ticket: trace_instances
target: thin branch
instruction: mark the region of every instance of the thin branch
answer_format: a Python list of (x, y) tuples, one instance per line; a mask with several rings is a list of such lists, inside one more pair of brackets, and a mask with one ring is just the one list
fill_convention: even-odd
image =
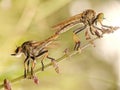
[[(55, 62), (59, 62), (69, 57), (71, 57), (77, 54), (82, 54), (78, 51), (75, 51), (71, 52), (69, 54), (65, 54), (59, 58), (55, 60), (57, 61)], [(95, 40), (100, 38), (97, 37), (93, 39), (88, 42), (82, 46), (81, 45), (81, 50), (83, 50), (90, 46), (91, 44), (91, 42), (95, 41)], [(104, 31), (103, 34), (107, 34), (112, 33), (120, 27), (112, 27), (111, 29), (107, 30)], [(22, 79), (24, 79), (24, 75), (22, 75), (18, 77), (12, 80), (11, 79), (11, 84), (16, 82)], [(37, 73), (41, 71), (42, 71), (42, 67), (41, 67), (37, 69), (33, 72)], [(44, 68), (48, 68), (48, 67), (52, 66), (52, 63), (48, 63), (50, 64), (46, 64)], [(0, 89), (4, 87), (4, 84), (1, 84), (0, 87)]]
[[(74, 52), (69, 53), (69, 55), (64, 54), (64, 55), (57, 59), (56, 62), (59, 62), (67, 58), (77, 54), (80, 53), (78, 51), (74, 51)], [(14, 83), (22, 79), (24, 79), (24, 75), (22, 75), (18, 77), (12, 80), (11, 79), (11, 83)], [(81, 47), (82, 50), (86, 48), (90, 45), (89, 41), (88, 43)], [(37, 73), (41, 71), (42, 71), (42, 67), (41, 67), (37, 69), (33, 72)], [(46, 68), (53, 65), (51, 64), (53, 63), (50, 63), (44, 66), (46, 67), (43, 68)], [(0, 86), (0, 89), (3, 88), (4, 85), (2, 83)], [(95, 39), (91, 40), (92, 41), (96, 40), (97, 39), (99, 38), (93, 38)]]

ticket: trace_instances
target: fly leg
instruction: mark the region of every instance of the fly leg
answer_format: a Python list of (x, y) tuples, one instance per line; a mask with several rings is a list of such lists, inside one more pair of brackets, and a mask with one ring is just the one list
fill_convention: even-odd
[(74, 50), (78, 50), (76, 51), (80, 50), (81, 52), (80, 48), (80, 44), (81, 44), (79, 37), (77, 35), (80, 31), (84, 30), (87, 26), (87, 25), (84, 26), (79, 28), (73, 31), (73, 39), (75, 43)]
[(101, 21), (98, 22), (100, 23), (102, 27), (105, 27), (111, 29), (112, 27), (111, 26), (103, 25)]
[[(94, 28), (97, 30), (99, 30), (103, 35), (104, 33), (105, 32), (103, 26), (102, 28), (96, 27), (94, 24), (93, 27)], [(102, 35), (101, 36), (102, 38)]]
[[(91, 33), (92, 35), (96, 35), (98, 38), (101, 38), (102, 37), (102, 34), (100, 35), (100, 32), (98, 32), (98, 30), (102, 31), (101, 29), (95, 26), (90, 26), (90, 31), (94, 32), (93, 34)], [(103, 32), (102, 33), (103, 33)]]
[(95, 31), (95, 35), (99, 38), (101, 38), (102, 37), (98, 31), (96, 29)]
[(44, 65), (43, 60), (47, 57), (46, 52), (47, 54), (48, 50), (43, 50), (45, 51), (40, 51), (38, 55), (35, 57), (38, 57), (44, 54), (45, 54), (42, 59), (41, 62), (42, 67), (42, 71), (44, 71)]
[(50, 59), (52, 63), (55, 68), (56, 72), (59, 73), (59, 69), (57, 64), (54, 58), (49, 57), (48, 54), (48, 50), (43, 50), (45, 51), (41, 51), (37, 56), (37, 57), (43, 55), (44, 53), (44, 55), (41, 61), (42, 67), (42, 71), (44, 71), (44, 65), (43, 60), (46, 58)]
[(81, 44), (79, 37), (73, 33), (73, 39), (75, 43), (74, 50), (77, 50), (78, 51), (80, 47), (80, 42)]
[(24, 61), (24, 77), (25, 79), (27, 75), (27, 71), (29, 67), (28, 66), (27, 64), (26, 66), (26, 62), (29, 61), (28, 57), (29, 59), (28, 55)]
[(90, 40), (91, 38), (89, 34), (88, 30), (85, 31), (85, 36), (86, 40)]
[(27, 62), (27, 73), (29, 73), (29, 69), (30, 61), (29, 59)]
[[(85, 34), (86, 40), (91, 40), (91, 38), (88, 32), (88, 31), (89, 30), (85, 31)], [(93, 41), (88, 41), (94, 46), (95, 48), (95, 43), (94, 45)]]
[[(109, 26), (101, 24), (103, 27), (106, 27), (102, 29), (104, 30), (102, 30), (104, 34), (106, 32), (104, 31), (108, 30), (113, 33), (113, 27), (111, 26)], [(106, 28), (106, 30), (104, 29)]]
[(31, 76), (34, 77), (34, 70), (36, 63), (35, 57), (31, 57), (32, 59), (31, 72)]
[(44, 65), (43, 61), (48, 55), (48, 50), (46, 50), (45, 52), (44, 50), (44, 55), (41, 61), (42, 67), (42, 71), (44, 71)]
[(102, 33), (103, 33), (107, 32), (105, 30), (106, 27), (106, 30), (110, 30), (108, 31), (113, 32), (112, 29), (113, 31), (113, 27), (111, 26), (104, 25), (102, 24), (102, 20), (99, 20), (100, 25), (102, 26), (102, 31), (101, 29)]

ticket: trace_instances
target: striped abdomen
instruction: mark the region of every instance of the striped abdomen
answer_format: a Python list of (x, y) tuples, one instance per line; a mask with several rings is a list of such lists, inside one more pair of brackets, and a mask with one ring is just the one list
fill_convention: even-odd
[(76, 25), (76, 24), (81, 22), (82, 24), (81, 19), (81, 14), (78, 14), (74, 16), (56, 25), (52, 27), (53, 29), (58, 30), (55, 32), (59, 34), (64, 32), (69, 28), (75, 25)]

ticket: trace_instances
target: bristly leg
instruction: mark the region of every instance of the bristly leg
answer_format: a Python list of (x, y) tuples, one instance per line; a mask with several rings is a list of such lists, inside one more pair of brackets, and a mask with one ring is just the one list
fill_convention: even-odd
[[(90, 26), (91, 31), (95, 32), (94, 33), (94, 35), (95, 35), (99, 38), (103, 37), (101, 36), (103, 35), (99, 33), (102, 32), (100, 33), (104, 33), (101, 31), (103, 30), (95, 26)], [(100, 32), (97, 31), (99, 30)]]
[(43, 72), (44, 70), (44, 65), (43, 60), (41, 60), (42, 70)]
[(74, 50), (78, 51), (80, 47), (80, 41), (79, 41), (75, 43)]
[[(103, 28), (112, 29), (112, 27), (111, 26), (103, 25), (102, 22), (105, 18), (104, 19), (104, 14), (103, 13), (99, 13), (96, 17), (96, 19), (92, 22), (95, 23), (97, 26), (97, 22), (98, 24), (99, 22), (102, 27)], [(105, 31), (100, 30), (103, 32)], [(98, 28), (98, 30), (99, 30), (99, 29)]]
[(75, 34), (77, 34), (83, 30), (88, 26), (86, 25), (84, 26), (83, 26), (79, 28), (78, 28), (72, 32)]
[(29, 70), (30, 66), (29, 68), (30, 62), (30, 60), (27, 61), (27, 65), (28, 69), (27, 67), (27, 73), (29, 73)]
[(86, 40), (90, 40), (91, 38), (88, 32), (88, 31), (89, 30), (85, 31), (85, 36)]
[(90, 29), (89, 27), (90, 31), (90, 32), (93, 36), (94, 34), (94, 30), (90, 25)]
[[(88, 31), (89, 30), (85, 31), (85, 34), (86, 40), (91, 40), (91, 38), (88, 32)], [(93, 41), (88, 41), (94, 46), (95, 48), (95, 45)]]
[(74, 32), (73, 35), (73, 39), (75, 43), (74, 50), (77, 50), (78, 51), (80, 47), (80, 43), (81, 43), (79, 38)]
[(80, 45), (81, 43), (79, 37), (76, 35), (83, 30), (88, 26), (86, 24), (85, 26), (78, 28), (77, 29), (73, 31), (73, 39), (75, 43), (74, 50), (78, 51), (78, 50), (82, 51), (80, 49)]
[(42, 59), (41, 62), (42, 67), (42, 71), (44, 71), (44, 65), (43, 61), (46, 57), (48, 55), (46, 55), (48, 52), (48, 50), (45, 50), (41, 52), (40, 50), (39, 54), (35, 57), (38, 57), (44, 54), (45, 54)]
[(45, 52), (44, 50), (44, 55), (41, 61), (42, 69), (43, 72), (44, 70), (44, 65), (43, 61), (48, 55), (48, 50), (46, 50)]
[(102, 37), (98, 31), (96, 29), (95, 31), (95, 35), (100, 38)]
[(24, 77), (25, 79), (27, 75), (26, 68), (24, 68)]
[(24, 62), (24, 78), (26, 78), (27, 74), (27, 69), (29, 68), (27, 64), (26, 66), (26, 62), (27, 62), (29, 57), (27, 56)]
[(34, 70), (36, 62), (36, 60), (34, 58), (32, 61), (31, 71), (31, 75), (33, 78), (34, 74)]

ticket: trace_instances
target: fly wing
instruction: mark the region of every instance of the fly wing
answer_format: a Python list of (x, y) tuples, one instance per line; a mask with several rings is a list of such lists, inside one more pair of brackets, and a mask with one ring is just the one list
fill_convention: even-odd
[(56, 48), (60, 46), (60, 42), (59, 41), (55, 42), (57, 41), (53, 42), (49, 45), (44, 48), (50, 49), (53, 48)]
[(74, 16), (73, 16), (62, 22), (57, 24), (52, 27), (54, 30), (59, 30), (57, 31), (64, 29), (65, 29), (74, 25), (80, 22), (81, 16), (83, 14), (78, 14)]
[(42, 42), (36, 41), (37, 42), (33, 42), (31, 45), (34, 47), (38, 46), (42, 44)]

